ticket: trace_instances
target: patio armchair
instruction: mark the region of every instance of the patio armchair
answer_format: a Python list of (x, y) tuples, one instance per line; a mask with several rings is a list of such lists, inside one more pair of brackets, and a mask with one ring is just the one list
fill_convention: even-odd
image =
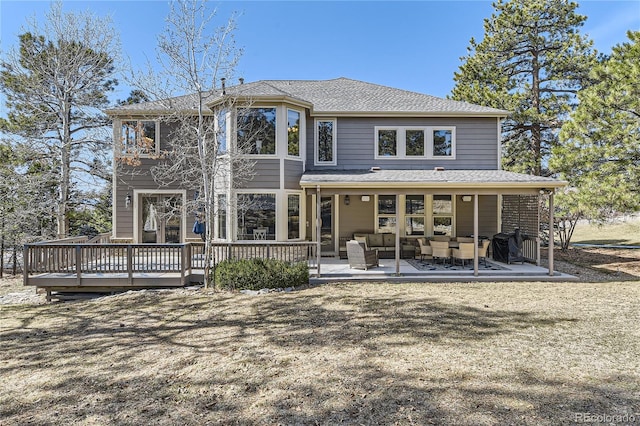
[(487, 264), (487, 260), (486, 260), (488, 253), (488, 249), (491, 242), (491, 240), (487, 239), (483, 239), (478, 249), (478, 258), (483, 260), (486, 268)]
[(355, 240), (351, 240), (346, 243), (347, 253), (350, 268), (361, 269), (367, 270), (371, 267), (379, 266), (378, 255), (377, 250), (366, 250), (364, 245)]
[(472, 242), (459, 242), (459, 248), (452, 248), (452, 256), (455, 264), (456, 259), (461, 260), (463, 268), (464, 266), (465, 260), (473, 260), (475, 253), (475, 244)]
[(421, 260), (424, 260), (425, 255), (426, 256), (432, 259), (433, 250), (431, 246), (428, 241), (424, 238), (418, 238), (418, 240), (420, 251)]
[(434, 259), (443, 259), (443, 263), (451, 257), (451, 250), (447, 241), (437, 241), (433, 240), (429, 242), (432, 249), (432, 256)]

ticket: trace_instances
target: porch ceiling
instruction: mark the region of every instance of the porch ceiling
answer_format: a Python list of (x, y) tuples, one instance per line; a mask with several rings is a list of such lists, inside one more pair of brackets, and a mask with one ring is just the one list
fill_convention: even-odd
[(505, 194), (511, 193), (516, 194), (537, 193), (540, 189), (551, 190), (565, 186), (567, 182), (552, 178), (529, 175), (500, 170), (388, 170), (384, 169), (372, 170), (342, 170), (308, 171), (303, 174), (300, 181), (301, 187), (307, 189), (332, 189), (339, 193), (347, 189), (351, 194), (355, 190), (396, 193), (415, 192), (416, 188), (436, 193), (440, 191), (452, 193)]

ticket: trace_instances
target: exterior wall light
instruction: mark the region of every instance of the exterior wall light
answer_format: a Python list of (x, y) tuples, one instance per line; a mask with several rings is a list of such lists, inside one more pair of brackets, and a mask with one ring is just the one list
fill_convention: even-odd
[(350, 203), (350, 199), (349, 195), (345, 195), (344, 200), (344, 204), (348, 206)]
[(125, 205), (126, 209), (129, 209), (131, 205), (132, 199), (130, 192), (129, 194), (128, 192), (125, 198)]
[(472, 200), (472, 196), (470, 195), (463, 195), (462, 197), (462, 201), (465, 202), (470, 202)]

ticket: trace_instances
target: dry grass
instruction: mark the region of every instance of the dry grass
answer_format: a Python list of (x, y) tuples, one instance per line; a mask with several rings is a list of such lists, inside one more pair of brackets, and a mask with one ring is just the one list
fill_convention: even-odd
[(72, 303), (0, 306), (0, 424), (127, 424), (457, 424), (462, 425), (507, 424), (557, 425), (574, 423), (576, 413), (622, 415), (640, 412), (640, 351), (639, 312), (640, 281), (602, 283), (338, 284), (259, 296), (197, 291), (146, 291)]
[(573, 243), (601, 244), (624, 245), (640, 245), (640, 218), (637, 217), (623, 221), (605, 224), (605, 225), (592, 224), (585, 222), (581, 222), (577, 224), (571, 241)]

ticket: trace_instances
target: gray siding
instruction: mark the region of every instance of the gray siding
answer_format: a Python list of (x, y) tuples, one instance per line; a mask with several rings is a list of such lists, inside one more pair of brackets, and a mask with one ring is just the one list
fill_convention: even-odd
[(299, 160), (290, 160), (284, 159), (284, 189), (300, 189), (300, 178), (303, 172), (303, 162)]
[(255, 174), (253, 179), (244, 183), (240, 188), (249, 189), (280, 189), (280, 159), (257, 159), (254, 169)]
[[(481, 195), (479, 198), (479, 235), (491, 238), (494, 234), (498, 233), (497, 226), (497, 216), (498, 212), (497, 197), (493, 195), (489, 196)], [(457, 236), (467, 236), (472, 235), (474, 231), (473, 216), (473, 211), (474, 205), (473, 201), (469, 202), (463, 202), (460, 196), (456, 196), (456, 230)]]
[[(313, 166), (315, 145), (314, 122), (313, 118), (308, 118), (309, 125), (307, 131), (307, 170), (334, 169), (367, 169), (373, 166), (377, 166), (390, 169), (429, 169), (440, 166), (449, 169), (498, 169), (497, 124), (496, 118), (345, 118), (339, 117), (337, 121), (337, 166)], [(456, 126), (456, 160), (392, 159), (375, 159), (374, 143), (375, 131), (375, 126)]]

